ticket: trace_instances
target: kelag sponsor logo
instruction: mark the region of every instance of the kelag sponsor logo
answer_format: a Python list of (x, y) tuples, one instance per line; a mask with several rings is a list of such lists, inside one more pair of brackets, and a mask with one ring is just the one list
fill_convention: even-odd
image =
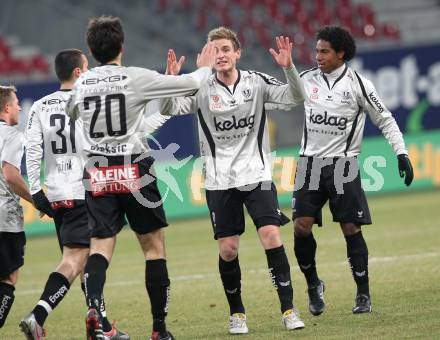
[(250, 115), (252, 116), (242, 118), (237, 120), (237, 119), (234, 115), (229, 119), (221, 120), (217, 120), (215, 116), (214, 119), (214, 124), (216, 131), (228, 131), (233, 129), (237, 130), (243, 128), (247, 128), (252, 129), (254, 125), (254, 121), (255, 115)]
[(375, 104), (379, 113), (381, 113), (385, 110), (384, 109), (382, 105), (379, 101), (377, 97), (371, 92), (368, 97), (370, 98), (371, 102)]
[(50, 302), (55, 303), (58, 299), (62, 298), (66, 294), (68, 290), (66, 286), (64, 284), (56, 293), (50, 296), (49, 297)]
[(338, 128), (340, 130), (345, 130), (347, 126), (347, 118), (331, 116), (327, 114), (327, 110), (326, 112), (325, 110), (324, 115), (320, 114), (315, 114), (311, 113), (309, 118), (310, 122), (315, 124), (322, 125), (334, 126)]

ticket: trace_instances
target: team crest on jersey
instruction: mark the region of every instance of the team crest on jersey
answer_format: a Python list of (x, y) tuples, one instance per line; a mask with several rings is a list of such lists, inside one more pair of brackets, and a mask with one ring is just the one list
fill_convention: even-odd
[(341, 103), (346, 104), (350, 104), (350, 100), (349, 102), (350, 96), (350, 92), (348, 91), (343, 91), (342, 96)]
[(312, 94), (310, 94), (310, 99), (317, 100), (319, 98), (318, 93), (318, 88), (316, 87), (315, 86), (312, 90)]
[(248, 88), (244, 90), (243, 89), (242, 93), (244, 97), (248, 99), (249, 97), (250, 99), (251, 94), (251, 90)]
[(211, 109), (220, 109), (222, 107), (221, 100), (219, 95), (212, 95), (211, 98)]

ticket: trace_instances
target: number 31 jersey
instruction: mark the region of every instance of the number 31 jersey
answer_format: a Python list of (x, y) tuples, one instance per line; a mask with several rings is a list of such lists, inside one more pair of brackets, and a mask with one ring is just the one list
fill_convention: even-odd
[(44, 160), (44, 175), (48, 198), (51, 202), (55, 201), (77, 199), (84, 199), (84, 188), (82, 182), (83, 163), (81, 158), (83, 145), (81, 132), (82, 120), (72, 121), (66, 113), (66, 105), (71, 96), (71, 91), (61, 91), (53, 93), (35, 102), (31, 108), (28, 118), (25, 136), (26, 140), (26, 163), (31, 195), (41, 190), (40, 181), (40, 175), (41, 161)]

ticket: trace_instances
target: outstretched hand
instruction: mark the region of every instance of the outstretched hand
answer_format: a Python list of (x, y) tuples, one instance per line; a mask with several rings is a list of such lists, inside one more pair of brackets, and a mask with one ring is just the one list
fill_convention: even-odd
[(278, 50), (278, 52), (276, 51), (272, 48), (269, 49), (269, 51), (278, 65), (282, 67), (289, 67), (293, 65), (292, 55), (293, 43), (291, 43), (289, 37), (279, 36), (278, 35), (275, 39)]
[(169, 49), (168, 51), (167, 58), (167, 65), (166, 69), (165, 74), (170, 75), (178, 75), (185, 60), (185, 57), (183, 56), (180, 57), (179, 61), (177, 61), (176, 55), (173, 49)]

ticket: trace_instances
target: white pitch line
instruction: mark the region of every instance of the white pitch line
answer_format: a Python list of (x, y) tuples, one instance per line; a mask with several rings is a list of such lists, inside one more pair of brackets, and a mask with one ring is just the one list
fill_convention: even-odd
[[(374, 263), (391, 262), (397, 260), (406, 260), (423, 259), (433, 257), (440, 257), (440, 252), (430, 252), (426, 253), (407, 255), (392, 256), (378, 257), (373, 257), (369, 258), (369, 263)], [(171, 277), (170, 280), (171, 282), (182, 281), (189, 281), (210, 279), (219, 277), (219, 273), (207, 273), (205, 274), (200, 274), (182, 275)], [(143, 280), (125, 280), (121, 281), (110, 282), (106, 283), (106, 287), (110, 287), (127, 286), (143, 284)], [(31, 294), (41, 293), (42, 289), (17, 290), (15, 294), (16, 296), (33, 295)], [(261, 269), (255, 269), (243, 270), (249, 274), (258, 274), (267, 273), (267, 269), (259, 268)], [(320, 263), (319, 266), (338, 265), (346, 265), (348, 261), (339, 261), (335, 262)]]

